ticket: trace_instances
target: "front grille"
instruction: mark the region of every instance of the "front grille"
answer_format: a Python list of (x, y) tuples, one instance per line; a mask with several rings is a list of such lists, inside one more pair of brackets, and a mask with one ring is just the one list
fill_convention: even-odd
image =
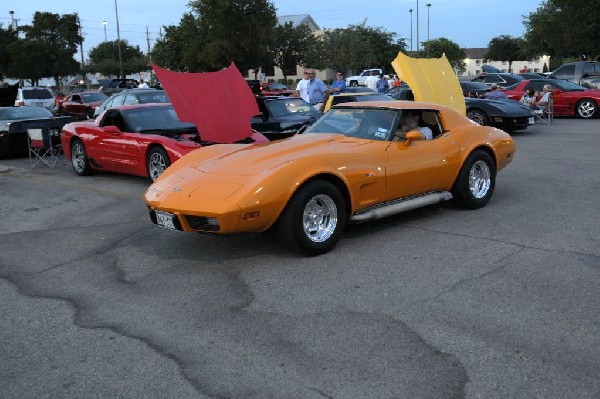
[(220, 227), (217, 219), (200, 216), (183, 215), (191, 229), (198, 230), (216, 232), (220, 231)]

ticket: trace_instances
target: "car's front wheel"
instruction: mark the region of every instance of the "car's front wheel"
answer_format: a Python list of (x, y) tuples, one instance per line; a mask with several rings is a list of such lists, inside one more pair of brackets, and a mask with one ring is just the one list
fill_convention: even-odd
[(169, 165), (170, 167), (171, 162), (165, 150), (161, 147), (153, 147), (149, 152), (147, 158), (147, 166), (148, 176), (153, 183), (164, 171)]
[(298, 190), (287, 205), (278, 223), (278, 232), (283, 243), (294, 250), (313, 256), (325, 253), (334, 248), (345, 228), (346, 218), (345, 201), (339, 190), (332, 184), (325, 181), (318, 180), (307, 183)]
[(71, 159), (72, 165), (76, 173), (80, 176), (88, 175), (91, 173), (91, 169), (89, 165), (89, 161), (86, 150), (82, 142), (78, 139), (74, 139), (71, 145)]
[(496, 175), (494, 162), (489, 154), (482, 150), (477, 150), (469, 155), (462, 167), (452, 189), (452, 193), (456, 202), (463, 207), (471, 209), (476, 209), (485, 206), (492, 196), (495, 186), (495, 181)]
[(589, 99), (584, 99), (577, 103), (576, 109), (577, 115), (582, 118), (587, 119), (593, 118), (598, 116), (598, 106), (593, 100)]
[(467, 117), (471, 120), (483, 126), (489, 125), (489, 119), (485, 112), (481, 110), (477, 109), (472, 109), (474, 110), (469, 110), (467, 113)]

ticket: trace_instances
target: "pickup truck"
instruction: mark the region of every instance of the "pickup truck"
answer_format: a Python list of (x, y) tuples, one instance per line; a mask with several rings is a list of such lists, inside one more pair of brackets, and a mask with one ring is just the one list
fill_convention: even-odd
[(581, 61), (577, 62), (572, 62), (564, 64), (549, 75), (547, 79), (564, 79), (589, 88), (600, 89), (600, 62), (590, 61)]
[(356, 86), (364, 86), (365, 84), (366, 79), (371, 75), (371, 71), (376, 71), (378, 75), (383, 73), (384, 72), (380, 69), (367, 69), (362, 71), (360, 75), (352, 76), (346, 78), (346, 84), (353, 87)]

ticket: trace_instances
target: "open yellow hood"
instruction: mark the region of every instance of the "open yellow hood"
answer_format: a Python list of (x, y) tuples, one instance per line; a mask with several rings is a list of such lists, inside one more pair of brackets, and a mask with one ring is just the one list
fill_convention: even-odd
[(463, 93), (457, 77), (445, 55), (440, 58), (419, 59), (410, 57), (400, 52), (396, 58), (391, 63), (400, 80), (408, 84), (412, 90), (415, 101), (433, 103), (447, 106), (458, 112), (462, 115), (466, 115), (466, 108)]

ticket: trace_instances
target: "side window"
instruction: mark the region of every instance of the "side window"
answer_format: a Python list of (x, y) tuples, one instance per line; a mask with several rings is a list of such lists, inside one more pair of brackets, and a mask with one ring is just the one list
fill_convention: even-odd
[(565, 65), (557, 70), (554, 74), (555, 77), (559, 79), (569, 79), (573, 78), (575, 71), (575, 65)]
[(106, 114), (100, 126), (115, 126), (124, 132), (128, 131), (123, 117), (120, 111), (116, 110), (109, 110)]
[(365, 71), (360, 75), (363, 76), (368, 76), (366, 77), (370, 76), (370, 71)]
[(594, 64), (583, 63), (583, 74), (593, 74), (594, 72)]
[(124, 99), (124, 95), (116, 95), (114, 99), (112, 105), (111, 103), (111, 107), (114, 107), (118, 106), (123, 105)]
[(78, 95), (73, 95), (71, 99), (71, 101), (79, 103), (83, 102), (82, 101), (81, 97)]
[(488, 75), (486, 78), (486, 82), (489, 83), (495, 83), (502, 82), (502, 80), (499, 76), (493, 75)]
[(123, 105), (130, 105), (137, 104), (138, 102), (136, 97), (130, 94), (127, 94), (124, 99)]
[(533, 88), (536, 91), (541, 92), (543, 88), (544, 84), (543, 82), (535, 81), (528, 83), (525, 88), (527, 91), (529, 88)]
[(439, 112), (432, 110), (423, 110), (421, 114), (422, 125), (431, 128), (433, 140), (438, 137), (444, 132), (444, 129), (439, 116)]

